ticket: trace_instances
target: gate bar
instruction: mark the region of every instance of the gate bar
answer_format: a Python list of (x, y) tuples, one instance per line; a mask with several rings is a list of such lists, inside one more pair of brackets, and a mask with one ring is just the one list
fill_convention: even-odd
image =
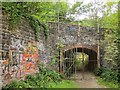
[(84, 47), (82, 45), (82, 59), (83, 69), (82, 76), (84, 80)]

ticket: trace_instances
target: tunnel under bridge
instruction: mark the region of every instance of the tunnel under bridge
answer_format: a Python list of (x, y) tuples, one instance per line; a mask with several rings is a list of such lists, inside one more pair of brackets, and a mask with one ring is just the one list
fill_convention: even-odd
[[(59, 72), (64, 74), (66, 77), (70, 77), (72, 75), (78, 73), (76, 72), (87, 71), (94, 72), (94, 70), (98, 67), (98, 63), (99, 64), (97, 59), (98, 57), (98, 46), (94, 46), (82, 45), (74, 45), (70, 46), (71, 45), (64, 47), (63, 50), (63, 54), (62, 59), (59, 64)], [(77, 53), (81, 53), (82, 56), (81, 57), (82, 67), (78, 69), (77, 67), (76, 56)], [(85, 56), (86, 58), (85, 53), (88, 57), (87, 59), (87, 63), (86, 65)]]

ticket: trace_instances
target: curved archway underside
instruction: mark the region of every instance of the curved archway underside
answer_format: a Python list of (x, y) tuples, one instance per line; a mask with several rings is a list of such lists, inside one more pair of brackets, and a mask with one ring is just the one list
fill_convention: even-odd
[[(65, 62), (66, 58), (70, 58), (70, 54), (73, 53), (73, 54), (77, 52), (80, 53), (84, 53), (88, 55), (88, 63), (86, 67), (85, 66), (85, 70), (90, 71), (92, 71), (93, 72), (97, 66), (98, 62), (97, 64), (97, 46), (88, 46), (90, 47), (86, 46), (69, 46), (68, 48), (68, 45), (66, 50), (64, 47), (63, 52), (64, 64)], [(71, 67), (68, 66), (67, 68), (69, 69)], [(74, 67), (73, 65), (72, 68)], [(72, 63), (71, 64), (72, 66)], [(63, 70), (63, 67), (62, 68)]]

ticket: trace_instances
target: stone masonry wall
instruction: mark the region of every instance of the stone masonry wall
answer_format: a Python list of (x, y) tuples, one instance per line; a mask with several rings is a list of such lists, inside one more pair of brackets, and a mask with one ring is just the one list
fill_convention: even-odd
[(95, 28), (83, 27), (78, 25), (74, 25), (61, 23), (50, 22), (48, 23), (49, 29), (49, 36), (47, 40), (45, 40), (44, 33), (42, 30), (39, 35), (39, 39), (36, 41), (34, 31), (31, 27), (28, 21), (24, 18), (22, 20), (20, 24), (15, 31), (10, 31), (8, 27), (7, 16), (6, 14), (0, 14), (0, 21), (3, 21), (1, 22), (0, 23), (0, 83), (4, 83), (8, 82), (13, 79), (24, 79), (24, 77), (28, 74), (34, 73), (37, 71), (37, 67), (36, 66), (38, 62), (43, 62), (44, 64), (48, 64), (52, 59), (52, 57), (50, 56), (58, 55), (59, 52), (57, 48), (57, 45), (61, 43), (67, 46), (68, 45), (74, 44), (85, 45), (97, 45), (98, 35), (97, 31)]
[(68, 24), (64, 23), (50, 22), (48, 24), (50, 32), (50, 36), (48, 37), (50, 37), (48, 41), (50, 42), (48, 43), (49, 45), (50, 46), (54, 48), (55, 48), (55, 46), (59, 43), (61, 43), (65, 45), (71, 45), (75, 44), (77, 45), (92, 46), (97, 46), (98, 44), (98, 38), (99, 40), (98, 35), (98, 30), (95, 28), (85, 27), (77, 25)]
[(47, 54), (46, 56), (47, 49), (45, 49), (45, 45), (44, 44), (45, 40), (44, 39), (43, 32), (40, 32), (41, 37), (36, 41), (34, 31), (31, 27), (28, 21), (24, 18), (22, 20), (20, 24), (15, 31), (10, 31), (8, 27), (7, 16), (6, 14), (0, 14), (0, 16), (3, 18), (0, 18), (1, 23), (0, 24), (1, 28), (0, 26), (0, 83), (7, 83), (13, 79), (24, 79), (27, 74), (29, 74), (37, 72), (38, 68), (36, 67), (38, 62), (42, 61), (40, 62), (46, 63), (48, 60)]

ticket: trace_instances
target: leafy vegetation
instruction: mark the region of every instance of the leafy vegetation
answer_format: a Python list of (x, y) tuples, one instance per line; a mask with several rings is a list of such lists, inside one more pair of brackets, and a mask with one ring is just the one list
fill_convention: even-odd
[(34, 75), (30, 75), (26, 76), (26, 79), (24, 80), (17, 81), (13, 81), (9, 84), (3, 87), (2, 90), (6, 90), (20, 88), (44, 88), (42, 89), (49, 88), (76, 88), (80, 87), (73, 81), (67, 80), (62, 80), (63, 75), (62, 77), (58, 72), (49, 70), (50, 69), (45, 68), (43, 64), (40, 63), (39, 68), (39, 73), (37, 73)]
[(35, 30), (35, 35), (37, 40), (39, 38), (39, 34), (42, 29), (43, 28), (45, 36), (46, 40), (47, 39), (49, 31), (48, 33), (48, 30), (47, 25), (46, 25), (48, 21), (58, 21), (59, 18), (59, 21), (68, 20), (64, 17), (66, 17), (66, 12), (67, 14), (68, 7), (67, 3), (63, 2), (59, 2), (55, 3), (51, 2), (2, 2), (2, 8), (3, 12), (5, 12), (8, 16), (9, 31), (10, 30), (16, 30), (20, 23), (23, 18), (23, 17), (27, 19), (30, 23), (31, 27)]
[[(80, 53), (79, 52), (76, 56), (76, 60), (75, 61), (76, 67), (78, 70), (84, 68), (85, 68), (85, 67), (88, 63), (88, 55), (84, 53)], [(83, 59), (83, 55), (84, 54), (84, 62)], [(83, 63), (84, 63), (84, 64), (83, 65)]]
[(116, 71), (110, 70), (106, 68), (100, 68), (96, 70), (95, 74), (98, 76), (99, 76), (104, 80), (108, 82), (113, 82), (117, 84), (118, 83), (117, 79), (118, 81), (117, 72)]
[[(117, 2), (107, 2), (103, 4), (103, 3), (99, 1), (95, 1), (97, 2), (90, 3), (85, 7), (88, 8), (89, 6), (89, 10), (85, 9), (86, 10), (84, 14), (88, 15), (86, 18), (80, 21), (78, 21), (81, 25), (86, 26), (92, 27), (96, 27), (96, 29), (100, 28), (104, 28), (104, 30), (100, 29), (100, 33), (104, 36), (100, 36), (99, 40), (100, 42), (100, 54), (101, 54), (100, 58), (101, 62), (101, 67), (103, 68), (98, 69), (96, 73), (98, 75), (104, 80), (105, 80), (109, 82), (111, 81), (117, 84), (118, 83), (119, 75), (119, 65), (120, 60), (119, 56), (120, 52), (119, 50), (120, 46), (119, 42), (120, 40), (119, 38), (120, 34), (120, 30), (118, 28), (118, 10)], [(75, 6), (76, 10), (78, 7), (80, 11), (81, 9), (81, 5), (79, 5), (76, 3), (77, 5)], [(78, 11), (77, 11), (78, 13), (80, 12)], [(88, 14), (89, 12), (89, 15)]]
[(2, 5), (3, 14), (5, 12), (8, 16), (8, 18), (9, 30), (13, 30), (15, 31), (20, 24), (22, 19), (23, 19), (23, 17), (27, 19), (28, 19), (28, 20), (30, 23), (31, 27), (35, 30), (35, 34), (36, 38), (37, 39), (40, 32), (40, 30), (43, 26), (44, 30), (45, 33), (46, 39), (48, 34), (47, 30), (48, 28), (35, 17), (33, 15), (41, 10), (38, 8), (38, 3), (28, 2), (3, 2)]
[(76, 81), (68, 80), (63, 80), (60, 82), (56, 83), (52, 82), (49, 84), (49, 88), (81, 88), (74, 82)]
[[(118, 77), (120, 77), (120, 69), (119, 71), (120, 65), (120, 24), (120, 14), (119, 16), (120, 11), (120, 7), (118, 8), (116, 2), (108, 2), (104, 4), (100, 2), (90, 3), (84, 6), (82, 2), (77, 2), (71, 7), (73, 8), (69, 8), (68, 3), (64, 2), (41, 2), (37, 3), (33, 2), (3, 2), (2, 4), (2, 8), (8, 16), (9, 28), (11, 30), (15, 30), (20, 23), (23, 18), (23, 17), (27, 19), (34, 30), (35, 32), (36, 38), (39, 38), (39, 34), (43, 27), (46, 38), (47, 38), (49, 33), (46, 25), (48, 21), (70, 22), (75, 23), (79, 23), (84, 26), (94, 27), (99, 28), (105, 28), (105, 30), (101, 29), (99, 31), (103, 33), (103, 37), (99, 39), (101, 48), (100, 52), (102, 52), (101, 55), (101, 67), (103, 68), (98, 68), (95, 73), (97, 75), (101, 77), (102, 78), (99, 82), (104, 83), (103, 81), (110, 82), (117, 84), (120, 80)], [(20, 87), (21, 88), (26, 87), (24, 88), (36, 87), (45, 88), (49, 86), (48, 83), (49, 81), (54, 83), (61, 80), (61, 76), (56, 72), (55, 71), (53, 72), (45, 68), (41, 67), (39, 67), (40, 72), (34, 76), (28, 76), (25, 81), (15, 81), (6, 87), (12, 88), (13, 86), (16, 88)], [(88, 16), (85, 19), (81, 20), (76, 20), (75, 16), (78, 14), (80, 15), (85, 14)], [(63, 45), (58, 45), (59, 50)]]
[(95, 72), (94, 72), (96, 76), (100, 76), (98, 77), (97, 78), (97, 82), (102, 85), (103, 85), (109, 88), (118, 88), (119, 84), (118, 80), (119, 76), (118, 78), (118, 72), (114, 71), (116, 70), (111, 70), (106, 68), (101, 67), (103, 68), (97, 68)]
[(62, 77), (61, 76), (58, 72), (50, 70), (46, 68), (42, 65), (40, 63), (39, 68), (39, 73), (36, 73), (36, 75), (28, 75), (24, 81), (20, 80), (22, 81), (14, 81), (11, 83), (3, 87), (3, 90), (5, 90), (17, 88), (48, 88), (49, 87), (49, 83), (53, 82), (51, 83), (57, 83), (61, 81), (62, 81)]
[(106, 81), (99, 77), (97, 77), (97, 82), (101, 85), (103, 85), (109, 88), (114, 88), (112, 89), (118, 88), (118, 84), (113, 83), (115, 82), (110, 82)]

